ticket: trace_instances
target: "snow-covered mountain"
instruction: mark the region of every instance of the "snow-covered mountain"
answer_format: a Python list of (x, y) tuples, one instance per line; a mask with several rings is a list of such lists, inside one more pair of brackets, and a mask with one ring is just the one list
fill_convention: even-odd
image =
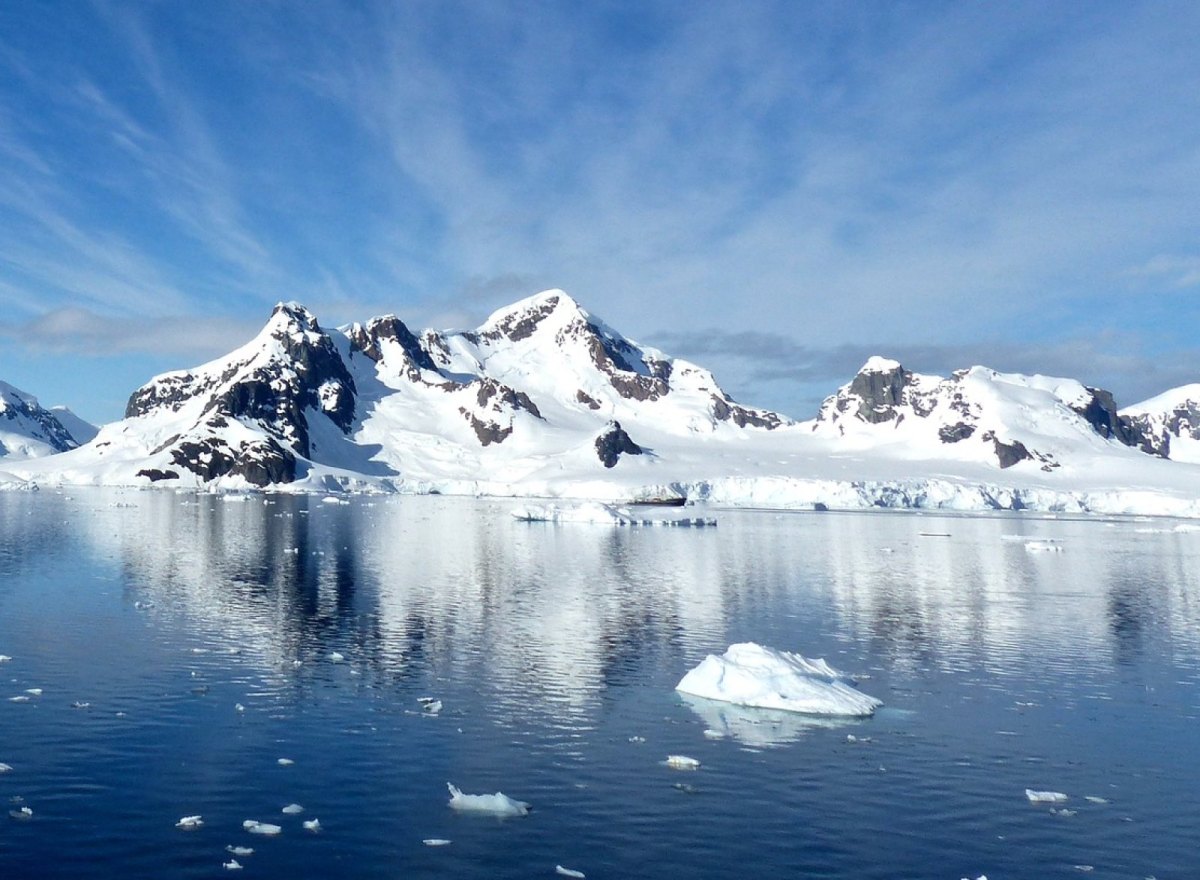
[[(42, 457), (76, 448), (85, 439), (75, 435), (62, 422), (54, 411), (43, 408), (35, 397), (4, 382), (0, 382), (0, 457), (7, 459), (18, 459)], [(86, 434), (87, 423), (71, 414), (78, 423), (75, 427)]]
[(1118, 443), (1166, 458), (1165, 445), (1138, 422), (1119, 414), (1111, 393), (1068, 379), (1000, 373), (978, 365), (943, 378), (910, 372), (897, 362), (876, 356), (870, 359), (853, 379), (825, 401), (812, 427), (814, 432), (839, 438), (847, 448), (870, 448), (902, 458), (937, 458), (989, 463), (1005, 469), (1027, 461), (1048, 472), (1082, 452), (1105, 453)]
[(123, 420), (106, 426), (84, 447), (5, 469), (19, 479), (45, 484), (154, 485), (219, 488), (278, 486), (301, 490), (363, 490), (630, 499), (671, 496), (730, 503), (825, 507), (879, 506), (1083, 510), (1200, 515), (1200, 467), (1173, 459), (1196, 437), (1196, 394), (1118, 412), (1111, 394), (1070, 379), (1004, 374), (977, 365), (946, 378), (912, 373), (896, 362), (874, 357), (823, 405), (814, 421), (798, 422), (735, 402), (704, 368), (626, 339), (560, 291), (546, 291), (496, 312), (474, 331), (413, 331), (392, 314), (328, 331), (303, 305), (279, 304), (257, 337), (227, 356), (195, 368), (160, 375), (132, 394)]
[(1144, 436), (1151, 439), (1164, 456), (1176, 461), (1200, 464), (1200, 384), (1190, 384), (1167, 391), (1150, 399), (1121, 410), (1121, 415)]

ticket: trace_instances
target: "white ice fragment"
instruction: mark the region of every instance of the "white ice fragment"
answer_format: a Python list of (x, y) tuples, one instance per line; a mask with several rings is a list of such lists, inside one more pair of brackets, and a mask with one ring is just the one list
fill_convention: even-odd
[(1055, 791), (1042, 791), (1027, 789), (1025, 791), (1026, 796), (1030, 802), (1035, 804), (1042, 803), (1062, 803), (1068, 800), (1068, 796), (1064, 793)]
[(8, 662), (12, 660), (12, 656), (4, 655), (0, 654), (0, 663), (4, 662)]
[(426, 713), (434, 715), (439, 714), (443, 707), (443, 704), (441, 700), (434, 700), (429, 702), (424, 703), (422, 708)]
[(1110, 802), (1106, 799), (1098, 796), (1085, 796), (1085, 800), (1091, 803), (1096, 804), (1106, 804)]
[(248, 830), (260, 824), (258, 820), (249, 819), (243, 821), (243, 829)]
[(585, 878), (586, 875), (583, 872), (565, 867), (559, 864), (555, 867), (556, 874), (567, 877), (574, 878)]
[(266, 836), (274, 836), (279, 835), (282, 831), (282, 827), (278, 825), (248, 820), (251, 824), (243, 823), (245, 829), (251, 833)]
[(241, 713), (245, 711), (244, 705), (240, 703), (235, 703), (235, 711)]
[(422, 841), (425, 846), (437, 847), (450, 845), (452, 841), (448, 839), (434, 838), (427, 838)]
[(530, 804), (512, 799), (500, 792), (493, 794), (474, 795), (466, 794), (452, 784), (448, 782), (447, 786), (451, 796), (449, 806), (454, 809), (469, 812), (484, 812), (502, 816), (523, 816), (528, 814), (530, 810)]
[(639, 744), (647, 742), (644, 737), (637, 735), (633, 735), (635, 736), (630, 736), (628, 740), (629, 742)]
[(700, 761), (692, 757), (681, 755), (668, 755), (666, 759), (666, 765), (674, 769), (689, 770), (697, 770), (700, 766)]
[(254, 849), (249, 847), (228, 845), (226, 847), (226, 851), (236, 856), (242, 856), (244, 857), (253, 855)]
[(294, 760), (289, 758), (282, 757), (277, 760), (277, 763), (281, 766), (290, 766), (294, 764)]
[(329, 660), (334, 663), (339, 663), (345, 661), (345, 656), (339, 652), (334, 651), (329, 654)]
[(28, 688), (25, 692), (31, 695), (36, 696), (41, 696), (43, 693), (43, 689), (35, 687), (36, 688)]
[(79, 709), (86, 709), (90, 708), (90, 702), (84, 701), (75, 701), (71, 704), (72, 708)]
[(725, 733), (721, 731), (710, 728), (706, 728), (703, 732), (703, 734), (706, 738), (713, 739), (721, 739), (725, 738)]
[(311, 820), (306, 820), (301, 823), (304, 829), (313, 833), (319, 833), (321, 830), (320, 820), (315, 818)]
[(12, 766), (6, 763), (0, 762), (0, 774), (5, 773), (11, 772), (13, 770)]
[(1052, 540), (1044, 541), (1027, 541), (1024, 546), (1026, 551), (1031, 552), (1062, 552), (1063, 546)]
[(19, 820), (27, 820), (32, 818), (33, 814), (32, 809), (26, 806), (23, 806), (18, 809), (8, 811), (11, 818)]
[(296, 803), (292, 803), (282, 808), (282, 813), (288, 815), (296, 815), (304, 811), (304, 807)]
[(177, 822), (175, 827), (186, 830), (193, 830), (202, 827), (204, 823), (200, 815), (184, 816)]
[(19, 703), (24, 703), (30, 701), (30, 697), (26, 695), (19, 695), (8, 698), (10, 702)]
[(242, 870), (243, 866), (235, 859), (231, 859), (230, 861), (222, 863), (222, 867), (226, 870)]
[(821, 659), (811, 660), (799, 654), (780, 651), (748, 642), (731, 645), (722, 657), (711, 655), (686, 674), (675, 689), (683, 693), (740, 705), (819, 715), (863, 717), (871, 715), (882, 704), (880, 700), (862, 693), (843, 680), (844, 676)]
[(716, 526), (716, 520), (711, 518), (645, 518), (636, 516), (629, 509), (599, 502), (584, 502), (565, 506), (553, 505), (528, 505), (511, 509), (511, 514), (515, 519), (525, 522), (573, 523), (596, 524), (619, 526), (676, 526), (691, 527)]

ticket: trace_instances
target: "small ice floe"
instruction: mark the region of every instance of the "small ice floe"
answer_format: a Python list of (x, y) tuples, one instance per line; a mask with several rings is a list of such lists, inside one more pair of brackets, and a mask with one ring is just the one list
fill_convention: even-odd
[(194, 830), (203, 827), (204, 823), (201, 815), (193, 815), (183, 817), (176, 823), (175, 827), (184, 830)]
[(565, 506), (553, 505), (528, 505), (512, 509), (510, 513), (518, 521), (529, 522), (602, 524), (616, 526), (663, 526), (686, 527), (716, 527), (717, 521), (711, 518), (647, 518), (637, 516), (627, 508), (599, 502), (585, 502)]
[(710, 728), (706, 728), (703, 732), (704, 736), (709, 739), (723, 739), (726, 735), (724, 732)]
[(296, 815), (301, 813), (304, 811), (304, 807), (296, 803), (292, 803), (282, 808), (281, 812), (286, 815)]
[(330, 653), (328, 658), (331, 662), (335, 663), (339, 663), (344, 662), (346, 658), (342, 653), (334, 651)]
[(1066, 802), (1069, 799), (1067, 794), (1055, 791), (1043, 791), (1026, 789), (1025, 794), (1030, 803), (1036, 804), (1047, 803), (1054, 804)]
[(1051, 807), (1050, 812), (1052, 814), (1068, 818), (1076, 815), (1078, 811), (1065, 808), (1059, 809)]
[(641, 744), (646, 742), (646, 739), (640, 735), (629, 736), (628, 740), (630, 743)]
[(427, 714), (434, 715), (439, 714), (443, 707), (443, 704), (441, 700), (431, 700), (427, 702), (423, 701), (422, 706), (423, 711)]
[(668, 755), (665, 762), (668, 767), (681, 770), (695, 770), (699, 768), (702, 763), (697, 759), (683, 755)]
[(13, 770), (12, 766), (6, 763), (0, 762), (0, 774), (11, 772)]
[(278, 836), (283, 830), (281, 826), (269, 823), (263, 823), (256, 820), (245, 820), (243, 823), (243, 828), (250, 833), (267, 836)]
[(585, 878), (586, 876), (583, 872), (573, 869), (565, 867), (558, 863), (555, 868), (556, 874), (567, 877), (574, 878)]
[(449, 806), (454, 809), (466, 812), (483, 812), (501, 816), (526, 816), (529, 812), (532, 806), (525, 802), (515, 800), (499, 792), (492, 794), (475, 795), (465, 794), (448, 781), (447, 785), (451, 796)]
[(1108, 800), (1102, 797), (1096, 796), (1085, 796), (1085, 800), (1091, 803), (1096, 804), (1107, 804), (1110, 802)]
[(1063, 552), (1063, 546), (1055, 540), (1037, 540), (1035, 541), (1029, 541), (1025, 543), (1024, 547), (1027, 552)]
[(254, 849), (249, 847), (229, 845), (224, 849), (232, 855), (246, 857), (254, 854)]
[(1094, 866), (1086, 864), (1077, 864), (1073, 866), (1075, 870), (1082, 872), (1087, 873), (1094, 871)]
[(239, 713), (244, 713), (245, 709), (244, 705), (239, 702), (235, 704), (235, 711)]
[(72, 708), (77, 709), (86, 709), (90, 708), (90, 702), (84, 701), (74, 701), (71, 705)]
[(277, 760), (278, 765), (283, 766), (291, 766), (295, 763), (293, 759), (282, 757)]
[(798, 654), (781, 651), (748, 642), (731, 645), (723, 656), (711, 655), (686, 674), (675, 688), (682, 693), (740, 705), (817, 715), (859, 717), (870, 716), (882, 702), (857, 690), (845, 680), (846, 676), (831, 667), (822, 659), (811, 660)]
[(235, 859), (232, 859), (227, 862), (222, 862), (222, 867), (226, 870), (233, 871), (238, 870), (242, 870), (243, 866)]
[(318, 833), (322, 830), (319, 819), (315, 818), (311, 820), (304, 820), (302, 823), (303, 828), (308, 831), (314, 833)]
[(18, 695), (9, 698), (10, 702), (18, 703), (22, 703), (29, 702), (31, 698), (27, 695)]
[(21, 821), (23, 821), (31, 819), (33, 815), (32, 809), (26, 806), (21, 806), (20, 808), (9, 811), (9, 815), (14, 819)]
[(44, 693), (43, 689), (38, 687), (25, 689), (27, 690), (24, 692), (33, 696), (40, 696)]
[(433, 847), (438, 847), (450, 845), (452, 841), (448, 839), (436, 838), (423, 839), (422, 843), (426, 846)]
[(10, 662), (12, 660), (12, 656), (0, 654), (0, 663), (6, 662)]
[(153, 602), (139, 600), (134, 602), (134, 608), (139, 611), (152, 609), (154, 606)]

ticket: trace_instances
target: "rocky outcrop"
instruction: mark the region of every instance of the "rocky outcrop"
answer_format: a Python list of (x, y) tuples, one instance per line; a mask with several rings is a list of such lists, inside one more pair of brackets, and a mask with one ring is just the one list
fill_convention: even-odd
[(595, 448), (599, 459), (604, 466), (610, 469), (616, 466), (619, 462), (621, 455), (641, 455), (645, 451), (633, 441), (628, 434), (621, 426), (619, 422), (613, 421), (605, 429), (594, 441)]

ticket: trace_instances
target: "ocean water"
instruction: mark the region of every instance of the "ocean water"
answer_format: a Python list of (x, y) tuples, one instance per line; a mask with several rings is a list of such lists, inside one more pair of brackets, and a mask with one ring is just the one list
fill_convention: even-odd
[[(228, 501), (216, 496), (97, 491), (0, 495), (0, 656), (0, 763), (0, 878), (225, 877), (226, 845), (253, 847), (238, 877), (552, 877), (558, 864), (597, 878), (663, 877), (936, 878), (1195, 878), (1200, 873), (1200, 533), (1174, 521), (719, 511), (715, 530), (517, 523), (508, 514), (513, 502), (436, 497), (351, 499), (344, 505), (278, 495)], [(740, 640), (825, 658), (886, 704), (873, 719), (833, 723), (687, 700), (672, 689), (690, 666)], [(525, 818), (459, 814), (448, 807), (447, 781), (470, 793), (501, 792), (534, 805)], [(242, 829), (247, 818), (282, 825), (279, 837), (263, 838)], [(1065, 792), (1064, 804), (1030, 804), (1025, 789)], [(695, 772), (666, 767), (668, 753), (699, 759)], [(174, 827), (191, 814), (204, 817), (195, 831)], [(439, 714), (423, 711), (425, 697), (441, 700)]]

